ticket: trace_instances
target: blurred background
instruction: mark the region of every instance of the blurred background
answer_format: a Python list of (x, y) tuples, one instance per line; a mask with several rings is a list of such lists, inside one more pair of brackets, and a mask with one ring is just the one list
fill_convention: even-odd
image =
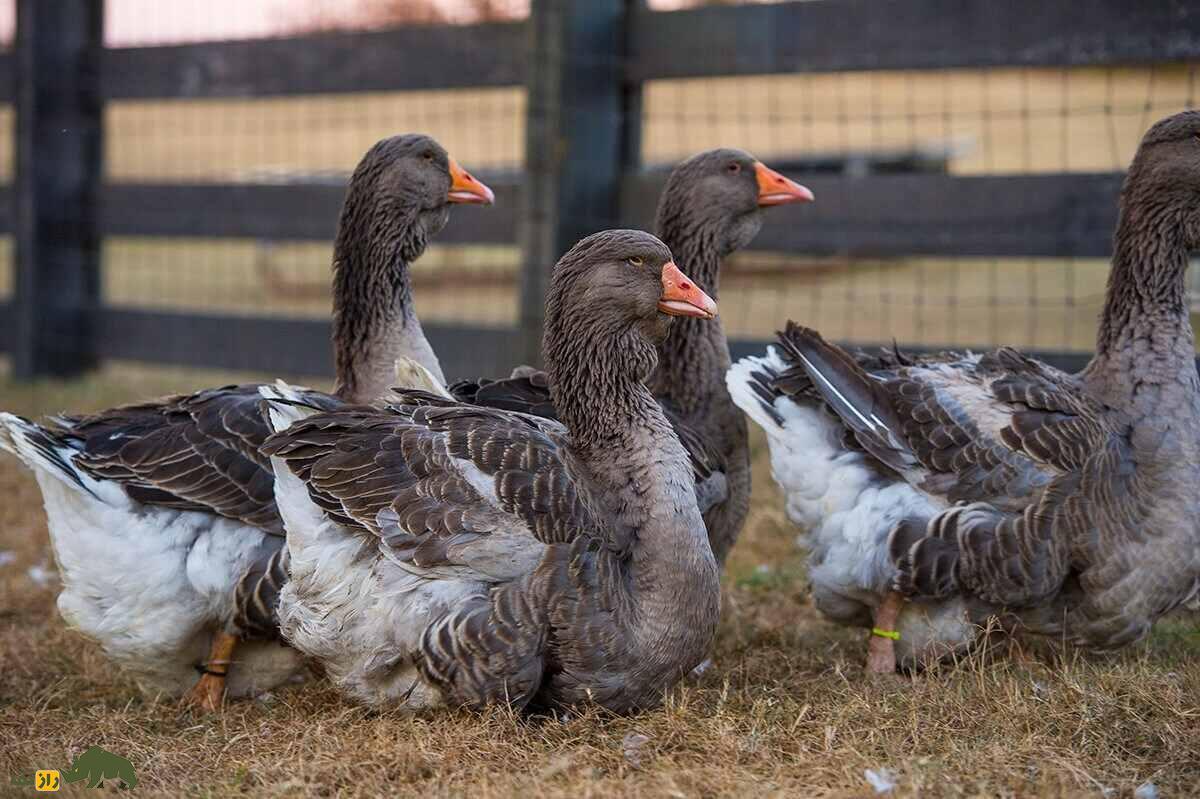
[[(832, 0), (777, 3), (535, 2), (536, 26), (527, 0), (0, 0), (1, 75), (14, 87), (0, 97), (0, 182), (19, 187), (17, 142), (22, 96), (42, 96), (88, 52), (100, 66), (84, 72), (80, 114), (96, 116), (95, 263), (56, 262), (40, 232), (23, 266), (14, 255), (16, 197), (8, 199), (0, 248), (0, 406), (30, 413), (75, 409), (235, 380), (281, 376), (328, 386), (331, 240), (344, 183), (359, 158), (376, 140), (399, 132), (426, 131), (498, 192), (496, 207), (456, 209), (449, 227), (414, 268), (416, 307), (451, 377), (503, 374), (526, 357), (538, 320), (538, 277), (554, 260), (546, 252), (580, 232), (619, 223), (649, 227), (664, 169), (706, 147), (739, 146), (815, 191), (817, 204), (773, 210), (759, 239), (724, 268), (719, 304), (736, 353), (760, 348), (791, 317), (845, 343), (921, 348), (1019, 346), (1074, 367), (1090, 352), (1108, 268), (1107, 257), (1121, 175), (1146, 128), (1158, 118), (1196, 105), (1200, 21), (1186, 2), (1076, 4), (1052, 1)], [(532, 174), (556, 176), (587, 200), (569, 209), (553, 191), (540, 199), (555, 211), (530, 224)], [(29, 191), (72, 164), (52, 159), (34, 137)], [(51, 17), (92, 6), (99, 54), (60, 30), (86, 31), (87, 25)], [(15, 53), (18, 7), (42, 27)]]

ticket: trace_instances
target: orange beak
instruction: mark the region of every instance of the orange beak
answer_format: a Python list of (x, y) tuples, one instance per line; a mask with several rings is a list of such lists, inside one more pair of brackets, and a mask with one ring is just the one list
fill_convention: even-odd
[(760, 162), (755, 162), (755, 172), (759, 190), (758, 199), (758, 205), (762, 207), (802, 202), (812, 202), (815, 198), (811, 190), (791, 180), (766, 166)]
[(675, 316), (684, 316), (711, 319), (717, 315), (717, 304), (676, 266), (673, 261), (668, 261), (662, 268), (662, 292), (657, 308), (663, 313)]
[(467, 172), (451, 157), (449, 161), (449, 171), (452, 179), (452, 183), (447, 198), (450, 203), (477, 204), (491, 205), (494, 201), (494, 192), (487, 186)]

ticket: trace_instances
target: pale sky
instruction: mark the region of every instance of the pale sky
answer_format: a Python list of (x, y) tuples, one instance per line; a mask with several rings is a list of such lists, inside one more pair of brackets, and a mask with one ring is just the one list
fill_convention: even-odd
[[(310, 18), (315, 14), (332, 17), (347, 13), (352, 16), (355, 11), (370, 4), (370, 0), (303, 0), (106, 0), (106, 44), (113, 46), (131, 46), (228, 39), (243, 39), (283, 33), (300, 21)], [(15, 0), (0, 0), (0, 40), (11, 41), (15, 17)], [(434, 0), (452, 14), (459, 0)], [(517, 11), (527, 10), (529, 0), (511, 0)]]
[[(370, 4), (372, 0), (106, 0), (106, 43), (112, 46), (131, 46), (228, 39), (244, 39), (285, 33), (299, 21), (309, 18), (316, 12), (331, 17), (349, 14)], [(10, 42), (15, 20), (15, 0), (0, 0), (0, 40)], [(649, 0), (652, 8), (666, 10), (690, 5), (693, 0)], [(462, 5), (461, 0), (434, 0), (452, 16)], [(518, 15), (527, 13), (529, 0), (509, 0), (509, 5)]]
[(134, 45), (236, 38), (251, 38), (279, 32), (281, 26), (286, 24), (289, 11), (304, 4), (277, 0), (106, 0), (106, 43), (112, 45)]
[[(276, 32), (289, 15), (289, 9), (310, 5), (302, 0), (153, 0), (106, 0), (106, 43), (113, 45), (129, 45), (208, 40), (228, 38), (250, 38)], [(10, 42), (15, 24), (15, 0), (0, 0), (0, 40)]]

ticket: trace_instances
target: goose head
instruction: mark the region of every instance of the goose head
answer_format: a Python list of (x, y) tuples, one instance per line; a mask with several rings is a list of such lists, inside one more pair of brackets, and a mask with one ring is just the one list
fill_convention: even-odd
[(610, 230), (585, 237), (560, 259), (553, 273), (547, 307), (545, 350), (548, 364), (569, 369), (575, 353), (587, 349), (596, 358), (602, 345), (606, 356), (624, 365), (636, 380), (645, 380), (657, 363), (656, 347), (665, 339), (673, 316), (715, 318), (717, 304), (674, 264), (669, 248), (654, 235), (637, 230)]
[(771, 169), (748, 153), (739, 149), (721, 148), (703, 152), (679, 164), (668, 179), (658, 211), (658, 230), (672, 239), (672, 246), (680, 246), (673, 238), (676, 234), (716, 248), (720, 256), (725, 256), (747, 245), (762, 228), (762, 209), (786, 204), (812, 202), (815, 197), (810, 190)]
[(425, 134), (403, 134), (381, 140), (370, 149), (360, 162), (351, 179), (343, 212), (342, 229), (362, 240), (377, 236), (384, 240), (380, 243), (397, 245), (406, 261), (416, 257), (430, 238), (440, 232), (447, 222), (451, 204), (490, 204), (495, 201), (492, 190), (460, 166), (435, 139)]
[(1134, 215), (1131, 219), (1163, 232), (1162, 227), (1173, 228), (1183, 235), (1182, 245), (1190, 250), (1200, 249), (1200, 110), (1179, 113), (1159, 121), (1146, 132), (1130, 167), (1123, 192), (1123, 214)]

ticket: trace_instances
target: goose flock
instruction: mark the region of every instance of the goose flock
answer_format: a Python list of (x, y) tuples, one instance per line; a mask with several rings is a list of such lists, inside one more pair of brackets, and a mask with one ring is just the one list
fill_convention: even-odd
[(345, 695), (368, 705), (415, 708), (503, 705), (530, 712), (596, 705), (621, 714), (650, 708), (709, 656), (720, 614), (720, 576), (751, 506), (748, 418), (765, 431), (775, 480), (807, 554), (813, 603), (829, 620), (868, 629), (867, 671), (909, 670), (972, 647), (988, 624), (1108, 650), (1143, 639), (1159, 617), (1200, 596), (1200, 387), (1184, 289), (1189, 252), (1200, 247), (1200, 111), (1162, 119), (1145, 134), (1125, 181), (1095, 356), (1079, 374), (1068, 374), (1013, 350), (925, 355), (847, 351), (791, 319), (768, 352), (733, 363), (717, 310), (721, 260), (754, 240), (768, 208), (814, 201), (813, 193), (738, 149), (711, 149), (676, 166), (658, 202), (657, 236), (634, 230), (600, 231), (579, 241), (556, 263), (546, 299), (543, 370), (517, 364), (510, 375), (448, 384), (415, 313), (409, 270), (458, 204), (491, 205), (495, 196), (426, 135), (398, 135), (372, 146), (353, 173), (340, 217), (333, 258), (335, 390), (330, 394), (283, 383), (228, 386), (39, 423), (0, 412), (0, 444), (30, 469), (40, 485), (62, 586), (57, 605), (66, 623), (92, 638), (148, 692), (175, 696), (201, 712), (305, 676), (314, 665)]

